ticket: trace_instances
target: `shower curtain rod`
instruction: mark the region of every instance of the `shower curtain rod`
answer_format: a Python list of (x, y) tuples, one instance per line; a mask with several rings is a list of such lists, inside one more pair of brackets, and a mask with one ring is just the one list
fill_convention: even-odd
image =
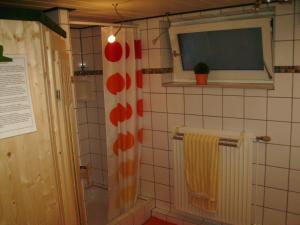
[[(94, 22), (78, 21), (70, 21), (69, 24), (72, 25), (82, 25), (91, 26), (95, 26), (110, 27), (110, 26), (115, 27), (120, 27), (121, 24), (120, 23), (116, 24), (118, 23), (110, 23)], [(133, 28), (139, 27), (136, 25), (123, 24), (122, 27)]]
[[(219, 141), (219, 145), (225, 146), (236, 147), (237, 147), (238, 139), (228, 138), (220, 138)], [(267, 142), (271, 141), (271, 138), (268, 136), (256, 136), (256, 141), (260, 141)], [(183, 140), (184, 134), (185, 133), (178, 133), (177, 131), (173, 137), (173, 139), (178, 140)]]

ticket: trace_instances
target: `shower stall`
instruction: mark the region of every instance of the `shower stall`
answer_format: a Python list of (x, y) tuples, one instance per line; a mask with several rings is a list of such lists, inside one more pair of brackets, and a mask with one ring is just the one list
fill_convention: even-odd
[(101, 34), (101, 26), (77, 25), (71, 25), (71, 37), (74, 77), (73, 81), (75, 88), (75, 109), (77, 121), (77, 130), (79, 149), (79, 159), (82, 172), (82, 183), (84, 191), (87, 220), (88, 225), (100, 225), (122, 223), (126, 223), (138, 225), (143, 223), (150, 217), (153, 204), (150, 199), (138, 199), (136, 205), (131, 209), (110, 219), (108, 217), (109, 200), (108, 185), (108, 170), (107, 161), (108, 163), (106, 136), (104, 93), (102, 59)]

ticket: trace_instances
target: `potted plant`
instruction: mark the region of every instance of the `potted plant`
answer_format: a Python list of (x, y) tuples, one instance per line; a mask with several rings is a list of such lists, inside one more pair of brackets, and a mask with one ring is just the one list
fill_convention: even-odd
[(209, 68), (207, 64), (202, 62), (199, 62), (199, 63), (195, 65), (194, 70), (195, 75), (196, 79), (196, 83), (199, 85), (207, 85), (207, 81), (209, 72)]

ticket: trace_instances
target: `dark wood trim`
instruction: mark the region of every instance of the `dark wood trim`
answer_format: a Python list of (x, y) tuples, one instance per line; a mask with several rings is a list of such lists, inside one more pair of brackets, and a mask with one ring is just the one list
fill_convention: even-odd
[(37, 21), (41, 23), (61, 36), (65, 38), (67, 36), (65, 31), (58, 25), (54, 22), (44, 13), (42, 11), (34, 10), (26, 8), (18, 8), (4, 7), (0, 7), (1, 12), (0, 15), (0, 19), (14, 20), (31, 21)]

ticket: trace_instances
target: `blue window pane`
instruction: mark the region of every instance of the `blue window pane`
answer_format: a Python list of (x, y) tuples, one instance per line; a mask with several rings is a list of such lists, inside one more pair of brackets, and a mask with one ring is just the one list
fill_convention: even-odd
[(240, 29), (226, 30), (202, 32), (188, 33), (178, 34), (179, 45), (180, 47), (183, 70), (193, 70), (193, 67), (199, 62), (203, 62), (207, 63), (211, 70), (263, 70), (264, 68), (261, 28), (249, 28), (245, 29)]

